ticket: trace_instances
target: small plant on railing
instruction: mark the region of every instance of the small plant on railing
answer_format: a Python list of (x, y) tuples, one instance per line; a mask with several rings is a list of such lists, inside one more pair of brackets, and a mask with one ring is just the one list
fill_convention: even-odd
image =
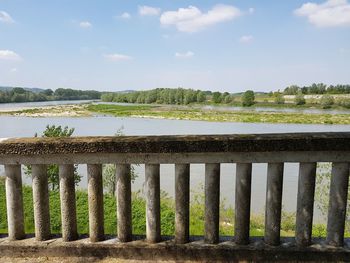
[[(47, 125), (41, 137), (58, 137), (56, 138), (65, 137), (71, 137), (74, 132), (75, 128), (70, 128), (67, 126), (63, 128), (60, 126), (51, 125)], [(50, 187), (52, 191), (58, 191), (59, 189), (59, 169), (58, 165), (54, 164), (50, 165), (49, 164), (47, 168), (48, 182)], [(78, 185), (78, 184), (81, 180), (81, 174), (80, 176), (77, 170), (78, 166), (74, 164), (74, 174), (75, 184)], [(31, 176), (32, 172), (31, 167), (32, 166), (28, 165), (24, 167), (24, 172), (27, 176)], [(34, 136), (34, 137), (38, 137), (38, 136), (37, 132)]]

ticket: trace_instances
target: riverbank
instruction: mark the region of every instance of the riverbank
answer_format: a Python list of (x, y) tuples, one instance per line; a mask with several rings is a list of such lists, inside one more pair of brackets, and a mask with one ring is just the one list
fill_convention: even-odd
[(12, 116), (27, 117), (91, 117), (93, 114), (89, 111), (87, 109), (88, 104), (77, 104), (75, 105), (65, 105), (47, 106), (39, 107), (24, 109), (8, 109), (0, 110), (0, 115)]
[(146, 118), (161, 119), (184, 120), (193, 120), (213, 122), (230, 122), (253, 123), (270, 123), (303, 124), (350, 124), (350, 114), (343, 113), (339, 114), (321, 113), (278, 112), (270, 111), (236, 111), (212, 108), (208, 109), (188, 106), (130, 105), (100, 104), (78, 104), (76, 105), (61, 105), (40, 107), (27, 109), (0, 111), (0, 115), (28, 117), (92, 117), (98, 115), (104, 115), (120, 117)]
[(350, 124), (350, 114), (328, 114), (300, 113), (278, 112), (235, 111), (208, 109), (202, 109), (182, 106), (180, 107), (176, 107), (141, 105), (129, 105), (125, 106), (106, 104), (91, 104), (86, 107), (88, 111), (100, 114), (105, 114), (120, 117), (156, 118), (182, 120), (194, 120), (214, 122), (234, 122), (257, 123), (273, 123), (306, 124)]

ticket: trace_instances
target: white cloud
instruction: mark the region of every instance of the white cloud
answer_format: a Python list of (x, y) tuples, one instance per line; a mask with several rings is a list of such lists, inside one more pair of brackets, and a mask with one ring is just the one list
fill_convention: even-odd
[(0, 22), (7, 23), (14, 23), (14, 21), (12, 17), (6, 12), (4, 11), (0, 11)]
[(162, 9), (154, 7), (146, 6), (139, 6), (138, 9), (140, 15), (145, 16), (158, 16), (160, 14), (161, 10)]
[(249, 8), (248, 11), (249, 14), (253, 14), (255, 11), (255, 9), (253, 8)]
[(91, 28), (92, 26), (92, 24), (88, 21), (83, 21), (79, 23), (79, 26), (82, 28)]
[(116, 53), (112, 54), (104, 54), (103, 57), (108, 60), (111, 61), (115, 62), (116, 61), (125, 61), (130, 60), (133, 58), (131, 57), (130, 56)]
[(329, 0), (321, 4), (313, 3), (309, 2), (304, 4), (299, 8), (294, 11), (295, 15), (307, 17), (308, 21), (312, 24), (318, 27), (331, 27), (350, 26), (350, 5), (347, 0)]
[(21, 59), (21, 58), (18, 54), (13, 51), (9, 50), (0, 50), (0, 60), (5, 60), (16, 61), (20, 61)]
[(18, 71), (17, 68), (13, 68), (9, 71), (12, 73), (16, 73)]
[(209, 26), (219, 23), (231, 20), (238, 17), (242, 15), (242, 12), (237, 8), (233, 6), (227, 5), (216, 5), (206, 13), (204, 13), (198, 8), (194, 6), (190, 6), (187, 8), (180, 8), (176, 11), (168, 11), (163, 13), (160, 18), (160, 23), (165, 26), (175, 26), (178, 31), (185, 32), (196, 32), (204, 29)]
[(126, 19), (130, 19), (131, 17), (131, 15), (127, 12), (125, 12), (121, 14), (120, 17), (121, 18)]
[(194, 53), (190, 51), (188, 51), (183, 53), (177, 52), (175, 53), (175, 57), (178, 58), (190, 58), (194, 56)]
[(251, 43), (254, 39), (255, 38), (251, 35), (244, 35), (240, 37), (239, 42), (242, 43)]

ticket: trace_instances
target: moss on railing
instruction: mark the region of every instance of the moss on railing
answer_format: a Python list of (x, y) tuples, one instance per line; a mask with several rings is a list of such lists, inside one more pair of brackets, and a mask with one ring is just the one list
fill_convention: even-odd
[(163, 136), (125, 136), (103, 137), (80, 137), (58, 138), (22, 138), (4, 139), (0, 140), (0, 155), (9, 155), (13, 154), (20, 155), (61, 154), (94, 153), (205, 153), (212, 152), (217, 153), (221, 152), (225, 153), (230, 152), (260, 152), (283, 151), (350, 151), (350, 132), (329, 132), (327, 133), (292, 133), (278, 134), (212, 135)]

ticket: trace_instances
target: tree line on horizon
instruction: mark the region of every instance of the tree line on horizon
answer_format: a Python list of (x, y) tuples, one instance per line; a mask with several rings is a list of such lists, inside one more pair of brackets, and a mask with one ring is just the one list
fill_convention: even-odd
[[(107, 102), (131, 103), (148, 104), (161, 104), (184, 105), (195, 103), (205, 104), (207, 103), (251, 106), (256, 103), (255, 96), (258, 95), (269, 97), (276, 104), (284, 104), (285, 100), (284, 95), (295, 95), (294, 102), (295, 105), (303, 105), (307, 103), (303, 95), (319, 94), (323, 95), (321, 100), (319, 102), (323, 108), (328, 108), (335, 104), (335, 99), (330, 95), (341, 94), (350, 94), (350, 85), (332, 85), (328, 86), (322, 83), (320, 84), (313, 84), (309, 86), (300, 87), (296, 85), (289, 86), (282, 91), (263, 93), (264, 92), (257, 93), (251, 90), (248, 90), (242, 93), (231, 94), (227, 92), (216, 92), (179, 88), (175, 89), (167, 88), (160, 88), (143, 91), (121, 92), (102, 93), (101, 100)], [(346, 99), (342, 99), (337, 101), (339, 105), (348, 108), (350, 107), (350, 102)], [(266, 103), (270, 100), (266, 99)]]
[(350, 85), (326, 85), (322, 83), (314, 84), (302, 87), (295, 85), (287, 86), (283, 91), (269, 92), (254, 92), (250, 90), (245, 92), (232, 94), (228, 92), (208, 91), (180, 88), (160, 88), (142, 91), (114, 92), (106, 92), (91, 90), (78, 90), (66, 88), (59, 88), (54, 91), (49, 89), (34, 91), (19, 87), (6, 90), (0, 90), (0, 103), (23, 102), (53, 101), (56, 100), (89, 100), (100, 99), (106, 102), (136, 103), (145, 104), (150, 104), (155, 103), (162, 104), (185, 105), (193, 103), (199, 103), (203, 104), (207, 103), (222, 104), (241, 104), (244, 106), (250, 106), (254, 104), (255, 95), (257, 94), (274, 98), (276, 104), (284, 104), (284, 95), (296, 95), (297, 105), (305, 104), (304, 95), (310, 95), (317, 94), (324, 95), (327, 101), (331, 101), (332, 98), (325, 95), (340, 94), (350, 94)]
[(307, 95), (326, 94), (350, 94), (350, 85), (339, 85), (341, 84), (335, 85), (328, 85), (321, 83), (315, 84), (317, 83), (313, 83), (313, 84), (309, 86), (305, 86), (301, 87), (297, 85), (292, 85), (288, 87), (285, 88), (283, 92), (284, 95), (292, 95), (303, 94)]
[(0, 103), (25, 102), (37, 102), (44, 101), (67, 100), (87, 100), (100, 99), (102, 93), (98, 91), (90, 90), (79, 90), (59, 88), (54, 91), (50, 89), (46, 89), (39, 92), (30, 91), (20, 87), (16, 87), (8, 90), (0, 90)]
[(159, 88), (145, 91), (137, 91), (125, 93), (120, 93), (116, 92), (112, 93), (106, 93), (101, 96), (101, 101), (112, 102), (131, 103), (150, 104), (154, 103), (163, 104), (186, 105), (192, 103), (203, 103), (211, 101), (215, 103), (228, 103), (233, 102), (234, 96), (227, 92), (217, 92), (205, 91), (189, 89), (179, 88), (175, 89), (167, 88)]

